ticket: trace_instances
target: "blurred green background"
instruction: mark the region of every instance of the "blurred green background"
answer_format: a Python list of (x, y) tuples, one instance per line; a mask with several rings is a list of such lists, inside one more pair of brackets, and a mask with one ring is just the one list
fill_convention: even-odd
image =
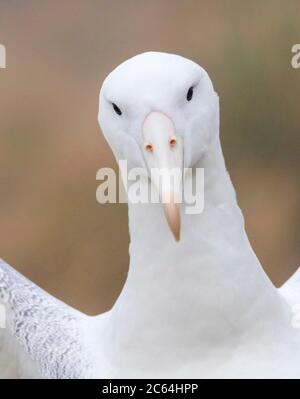
[(296, 0), (282, 1), (255, 1), (227, 0), (220, 1), (172, 0), (51, 0), (0, 0), (0, 42), (7, 48), (7, 68), (0, 71), (0, 256), (41, 286), (70, 304), (91, 314), (107, 310), (115, 300), (126, 277), (128, 262), (127, 210), (125, 205), (98, 205), (95, 198), (97, 185), (96, 172), (102, 166), (115, 166), (114, 159), (97, 125), (98, 92), (104, 77), (118, 64), (133, 55), (149, 50), (173, 52), (195, 60), (208, 70), (221, 100), (221, 135), (225, 156), (245, 218), (250, 239), (267, 272), (277, 286), (281, 284), (300, 263), (300, 182), (300, 111), (300, 71), (291, 67), (291, 46), (300, 42), (300, 2)]

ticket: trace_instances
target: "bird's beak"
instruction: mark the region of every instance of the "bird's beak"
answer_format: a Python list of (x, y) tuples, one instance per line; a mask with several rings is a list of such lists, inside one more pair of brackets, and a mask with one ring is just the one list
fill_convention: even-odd
[(147, 115), (144, 121), (142, 129), (144, 144), (144, 155), (150, 174), (152, 182), (158, 191), (160, 200), (164, 206), (164, 210), (167, 221), (176, 241), (180, 241), (180, 205), (182, 197), (183, 154), (183, 145), (181, 137), (176, 133), (173, 121), (166, 115), (160, 112), (154, 111)]

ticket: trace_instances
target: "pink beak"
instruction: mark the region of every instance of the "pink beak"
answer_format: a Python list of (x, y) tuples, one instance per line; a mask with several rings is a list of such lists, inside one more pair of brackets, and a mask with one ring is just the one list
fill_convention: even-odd
[(173, 121), (168, 116), (161, 112), (153, 111), (147, 115), (144, 121), (142, 130), (144, 141), (144, 154), (151, 176), (151, 181), (158, 191), (160, 199), (164, 206), (165, 217), (176, 241), (180, 241), (180, 205), (182, 194), (183, 155), (183, 147), (181, 137), (176, 133)]

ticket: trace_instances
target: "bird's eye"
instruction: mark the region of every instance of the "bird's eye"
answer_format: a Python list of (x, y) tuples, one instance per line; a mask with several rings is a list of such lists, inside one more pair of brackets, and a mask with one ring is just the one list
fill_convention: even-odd
[(112, 103), (113, 108), (115, 112), (119, 115), (122, 115), (122, 112), (118, 106), (114, 103)]
[(193, 92), (194, 88), (192, 87), (190, 87), (187, 93), (187, 97), (186, 95), (187, 101), (191, 101), (193, 97)]

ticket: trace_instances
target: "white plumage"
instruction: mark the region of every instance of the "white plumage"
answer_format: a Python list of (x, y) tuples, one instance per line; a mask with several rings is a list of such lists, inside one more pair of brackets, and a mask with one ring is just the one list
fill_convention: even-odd
[[(154, 165), (205, 168), (205, 207), (201, 214), (186, 214), (184, 203), (181, 208), (181, 226), (176, 208), (164, 207), (170, 228), (178, 240), (181, 229), (181, 241), (176, 243), (167, 225), (161, 204), (129, 204), (130, 252), (130, 266), (127, 281), (117, 301), (111, 311), (96, 317), (86, 316), (47, 294), (2, 261), (0, 265), (0, 294), (7, 311), (7, 328), (0, 330), (0, 376), (4, 378), (17, 377), (74, 378), (165, 377), (232, 378), (300, 378), (300, 330), (294, 328), (292, 307), (300, 303), (300, 271), (279, 290), (275, 288), (264, 272), (248, 241), (241, 212), (237, 204), (233, 187), (225, 167), (219, 137), (219, 110), (218, 99), (207, 73), (195, 63), (178, 56), (160, 53), (146, 53), (128, 60), (113, 71), (104, 82), (100, 95), (99, 120), (103, 131), (117, 159), (127, 159), (130, 168), (137, 166), (147, 170)], [(175, 134), (177, 153), (169, 151), (166, 144), (170, 134)], [(155, 137), (151, 132), (163, 125), (168, 127)], [(145, 152), (145, 139), (154, 148)], [(167, 191), (175, 194), (174, 187), (168, 186)], [(193, 87), (192, 99), (186, 94)], [(144, 184), (157, 184), (148, 180)]]

